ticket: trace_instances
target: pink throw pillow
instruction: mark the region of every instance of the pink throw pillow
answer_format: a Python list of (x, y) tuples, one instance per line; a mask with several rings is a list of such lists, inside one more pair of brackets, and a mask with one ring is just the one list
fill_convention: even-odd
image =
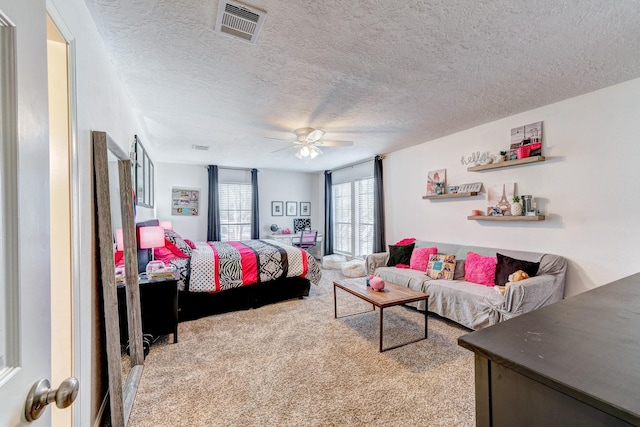
[(429, 260), (430, 255), (437, 254), (437, 247), (431, 247), (429, 248), (414, 248), (410, 260), (410, 268), (416, 270), (422, 271), (426, 271)]
[(403, 246), (408, 245), (415, 242), (417, 240), (414, 238), (405, 238), (395, 244), (394, 246)]
[(464, 266), (465, 273), (464, 277), (466, 281), (493, 287), (494, 285), (497, 261), (497, 257), (483, 256), (473, 252), (468, 252)]
[(184, 239), (185, 243), (187, 243), (187, 245), (189, 245), (192, 249), (196, 249), (196, 246), (193, 241), (192, 241), (188, 239)]

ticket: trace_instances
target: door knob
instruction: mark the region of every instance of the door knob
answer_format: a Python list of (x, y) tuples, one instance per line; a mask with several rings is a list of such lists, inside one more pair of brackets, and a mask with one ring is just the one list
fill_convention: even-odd
[(39, 418), (47, 405), (55, 401), (57, 407), (62, 409), (71, 405), (77, 396), (79, 387), (79, 381), (74, 377), (69, 377), (61, 383), (59, 389), (50, 389), (50, 382), (46, 379), (39, 380), (33, 385), (27, 397), (25, 408), (25, 416), (27, 421), (32, 422)]

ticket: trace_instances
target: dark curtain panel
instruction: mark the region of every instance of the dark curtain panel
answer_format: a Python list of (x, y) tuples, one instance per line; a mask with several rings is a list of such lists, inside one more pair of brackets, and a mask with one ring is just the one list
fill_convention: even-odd
[(330, 171), (325, 171), (325, 218), (324, 247), (324, 254), (329, 255), (333, 254), (333, 220), (332, 197), (332, 176)]
[(208, 218), (207, 241), (220, 241), (221, 237), (221, 230), (219, 215), (218, 170), (218, 165), (210, 165), (208, 168)]
[(259, 213), (258, 190), (258, 169), (252, 169), (251, 172), (252, 196), (252, 208), (251, 231), (251, 239), (259, 239), (260, 230), (259, 219)]
[(374, 225), (373, 248), (373, 253), (386, 252), (385, 224), (384, 205), (383, 172), (382, 156), (376, 156), (374, 160)]

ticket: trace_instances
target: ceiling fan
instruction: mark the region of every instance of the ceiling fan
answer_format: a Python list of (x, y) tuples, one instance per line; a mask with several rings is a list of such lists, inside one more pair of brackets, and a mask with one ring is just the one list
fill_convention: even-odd
[(294, 129), (297, 139), (293, 141), (294, 147), (287, 147), (273, 152), (277, 152), (291, 148), (295, 148), (297, 150), (295, 156), (300, 159), (309, 158), (313, 159), (318, 155), (323, 153), (320, 147), (330, 147), (349, 146), (353, 145), (353, 141), (324, 141), (320, 139), (325, 135), (325, 131), (309, 127)]

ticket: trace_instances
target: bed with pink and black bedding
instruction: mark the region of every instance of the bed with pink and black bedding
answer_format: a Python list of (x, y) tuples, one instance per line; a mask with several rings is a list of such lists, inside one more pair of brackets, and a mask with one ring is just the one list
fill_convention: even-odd
[(304, 250), (272, 240), (255, 240), (220, 242), (192, 242), (184, 239), (172, 230), (165, 230), (165, 247), (154, 249), (155, 258), (173, 266), (178, 277), (180, 320), (193, 319), (212, 314), (235, 310), (254, 308), (267, 304), (293, 298), (301, 298), (308, 295), (311, 282), (317, 284), (321, 277), (321, 271), (314, 257)]

